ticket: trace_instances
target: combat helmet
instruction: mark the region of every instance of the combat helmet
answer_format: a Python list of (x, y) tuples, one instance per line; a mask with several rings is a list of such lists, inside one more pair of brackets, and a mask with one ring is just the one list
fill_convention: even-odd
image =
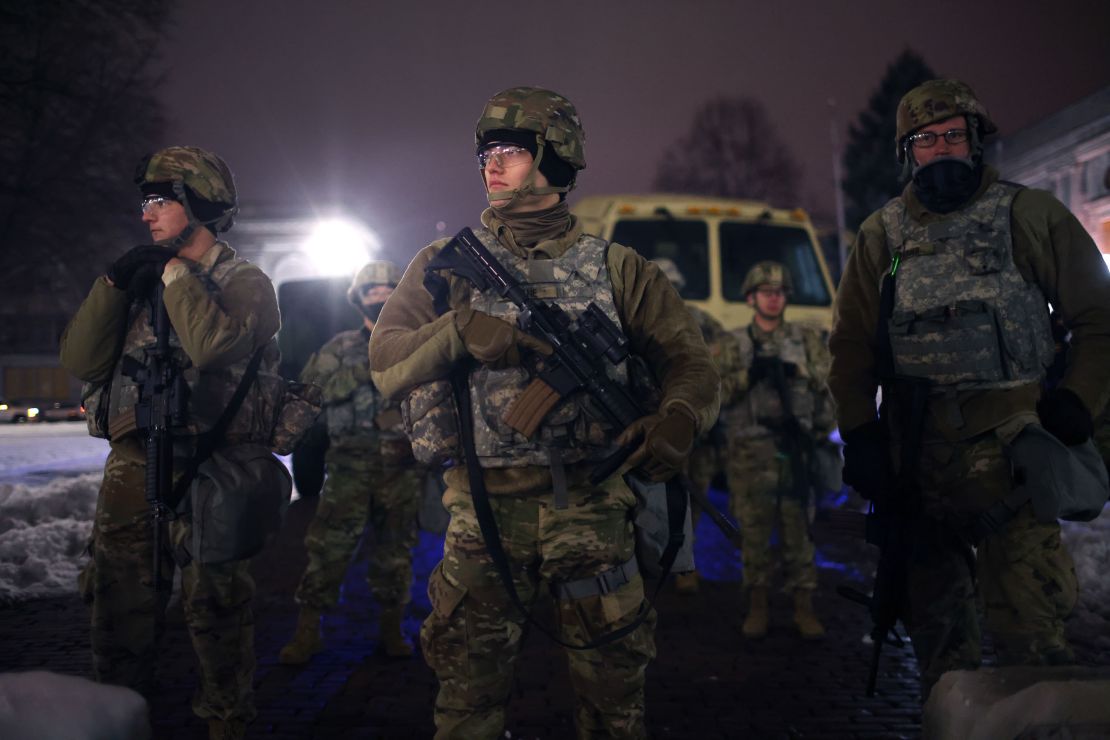
[(974, 155), (981, 154), (981, 137), (997, 132), (997, 128), (991, 119), (985, 107), (977, 98), (969, 86), (960, 81), (952, 79), (937, 79), (925, 82), (910, 91), (901, 100), (896, 111), (896, 155), (899, 163), (904, 163), (907, 159), (908, 136), (922, 127), (961, 114), (968, 117)]
[(143, 157), (138, 166), (134, 180), (145, 195), (158, 195), (174, 199), (184, 207), (188, 218), (188, 227), (173, 241), (177, 244), (184, 243), (198, 226), (208, 227), (214, 234), (231, 229), (238, 206), (233, 174), (225, 162), (218, 156), (201, 148), (189, 146), (172, 146)]
[(365, 286), (382, 285), (387, 285), (395, 288), (402, 276), (402, 271), (393, 263), (386, 261), (372, 261), (363, 266), (355, 275), (347, 292), (347, 299), (356, 306), (361, 306), (361, 299), (360, 292)]
[[(576, 109), (568, 99), (550, 90), (526, 86), (506, 89), (494, 95), (486, 104), (476, 125), (475, 144), (477, 149), (495, 141), (507, 141), (527, 146), (533, 153), (532, 167), (520, 188), (514, 191), (498, 191), (489, 195), (502, 196), (496, 200), (530, 194), (568, 193), (575, 185), (576, 173), (586, 167), (584, 155), (584, 132)], [(555, 185), (539, 188), (534, 186), (535, 172), (556, 164), (566, 170), (565, 185)], [(544, 165), (545, 149), (548, 156), (558, 160)]]
[(761, 261), (752, 266), (746, 274), (741, 286), (741, 294), (746, 297), (760, 286), (767, 285), (774, 287), (782, 287), (788, 297), (793, 291), (793, 284), (789, 270), (781, 263), (773, 261)]

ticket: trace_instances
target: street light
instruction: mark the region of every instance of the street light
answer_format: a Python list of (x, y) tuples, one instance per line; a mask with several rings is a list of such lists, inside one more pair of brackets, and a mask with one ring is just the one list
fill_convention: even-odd
[(300, 250), (309, 258), (318, 276), (330, 277), (335, 276), (350, 276), (381, 251), (380, 239), (370, 230), (357, 222), (341, 218), (323, 219), (315, 225)]

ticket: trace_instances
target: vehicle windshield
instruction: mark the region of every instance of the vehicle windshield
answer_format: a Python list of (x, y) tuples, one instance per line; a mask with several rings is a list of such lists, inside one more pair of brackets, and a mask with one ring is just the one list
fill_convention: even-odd
[(685, 284), (679, 292), (683, 299), (704, 300), (709, 297), (708, 229), (705, 222), (700, 220), (683, 220), (666, 215), (660, 218), (619, 220), (615, 225), (611, 240), (634, 249), (648, 260), (663, 258), (671, 259), (684, 277)]
[(789, 302), (794, 305), (825, 306), (831, 305), (831, 298), (824, 281), (808, 232), (802, 228), (761, 223), (726, 222), (720, 224), (720, 234), (722, 269), (722, 293), (726, 300), (738, 302), (746, 301), (740, 290), (745, 274), (757, 262), (768, 260), (783, 263), (791, 273), (794, 289)]

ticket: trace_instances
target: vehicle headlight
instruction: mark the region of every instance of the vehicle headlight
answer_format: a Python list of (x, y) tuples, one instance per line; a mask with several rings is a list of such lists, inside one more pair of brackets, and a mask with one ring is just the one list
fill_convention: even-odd
[(28, 407), (27, 414), (28, 418), (34, 418), (38, 416), (40, 412), (39, 408), (33, 407)]

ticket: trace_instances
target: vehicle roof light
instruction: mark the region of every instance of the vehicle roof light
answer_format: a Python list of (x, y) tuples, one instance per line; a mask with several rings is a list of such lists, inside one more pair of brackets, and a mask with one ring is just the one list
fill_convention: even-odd
[(634, 214), (636, 211), (635, 207), (631, 205), (626, 204), (621, 206), (618, 210), (619, 214), (625, 215)]
[(796, 208), (792, 210), (790, 215), (793, 220), (798, 221), (805, 221), (807, 218), (807, 214), (802, 208)]
[(698, 215), (702, 213), (702, 208), (691, 206), (686, 209), (686, 213), (693, 215)]

